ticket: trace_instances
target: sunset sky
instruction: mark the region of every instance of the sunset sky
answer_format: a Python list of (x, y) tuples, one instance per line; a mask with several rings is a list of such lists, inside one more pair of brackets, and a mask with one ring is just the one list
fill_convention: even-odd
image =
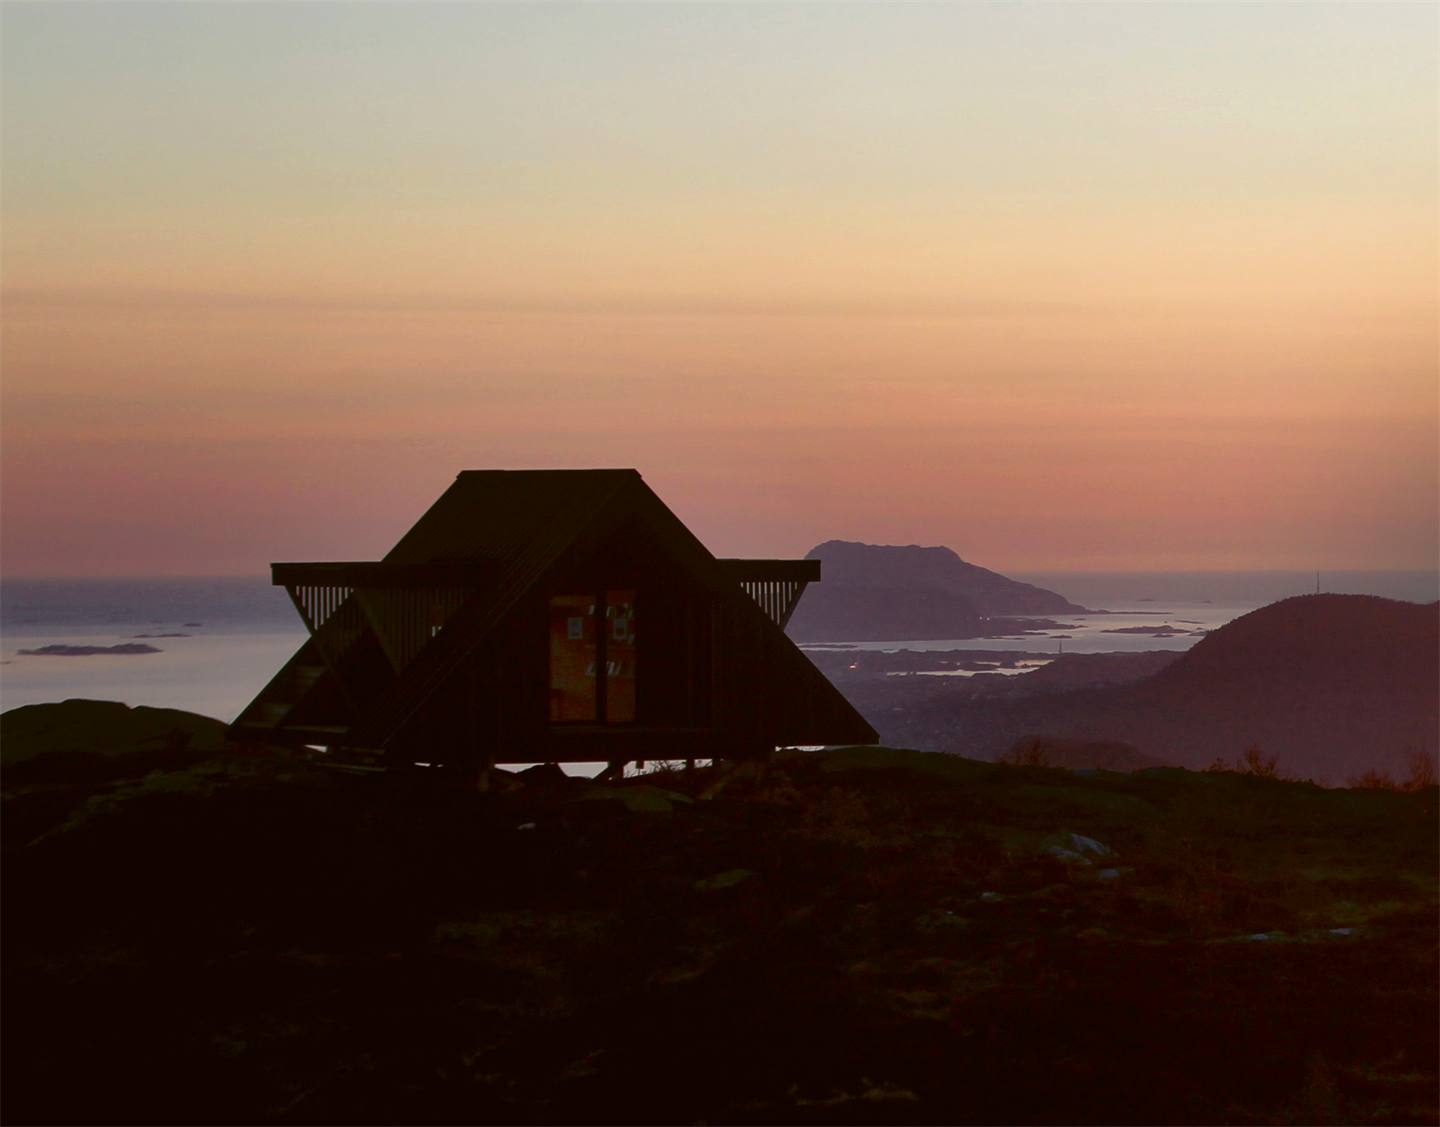
[(633, 466), (717, 555), (793, 556), (828, 538), (941, 545), (996, 570), (1433, 568), (1437, 547), (1437, 9), (1427, 3), (1133, 4), (7, 4), (3, 10), (4, 558), (7, 576), (261, 574), (270, 560), (379, 558), (462, 468)]

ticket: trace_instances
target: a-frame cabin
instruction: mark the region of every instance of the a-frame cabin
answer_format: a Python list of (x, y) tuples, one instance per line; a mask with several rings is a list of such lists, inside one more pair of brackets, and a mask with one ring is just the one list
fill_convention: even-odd
[(480, 772), (497, 763), (766, 758), (778, 746), (877, 742), (877, 734), (782, 631), (807, 583), (820, 580), (818, 560), (716, 560), (632, 470), (464, 471), (381, 562), (273, 564), (272, 581), (287, 588), (311, 637), (234, 722), (231, 739), (365, 753), (387, 766), (427, 763)]

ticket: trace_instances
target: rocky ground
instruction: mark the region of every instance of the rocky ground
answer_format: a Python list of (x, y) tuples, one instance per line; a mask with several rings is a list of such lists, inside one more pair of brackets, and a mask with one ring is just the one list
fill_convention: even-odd
[(282, 755), (200, 755), (179, 748), (147, 754), (139, 779), (118, 755), (110, 768), (40, 759), (5, 783), (7, 1121), (17, 1123), (1423, 1123), (1436, 1121), (1436, 792), (1334, 790), (1229, 772), (1075, 773), (876, 748), (789, 754), (763, 779), (739, 778), (707, 800), (708, 773), (659, 772), (609, 787), (544, 775), (482, 795), (435, 774), (350, 775)]

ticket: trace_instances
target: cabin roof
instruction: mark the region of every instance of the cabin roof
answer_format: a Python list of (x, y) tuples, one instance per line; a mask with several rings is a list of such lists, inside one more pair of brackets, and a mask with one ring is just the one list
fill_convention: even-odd
[[(816, 561), (718, 561), (631, 468), (584, 470), (464, 470), (379, 563), (273, 564), (274, 581), (296, 588), (308, 585), (338, 589), (411, 586), (464, 587), (467, 595), (439, 633), (426, 641), (393, 679), (356, 704), (359, 710), (345, 737), (349, 746), (383, 748), (422, 704), (468, 661), (517, 603), (557, 565), (582, 555), (625, 524), (638, 521), (651, 543), (700, 584), (756, 622), (763, 648), (780, 676), (831, 708), (853, 716), (861, 731), (867, 727), (818, 669), (786, 640), (776, 615), (784, 602), (820, 575)], [(303, 648), (290, 663), (302, 663)]]
[(540, 573), (623, 491), (644, 485), (640, 474), (635, 469), (592, 469), (588, 470), (469, 470), (460, 472), (453, 483), (383, 559), (388, 564), (417, 564), (439, 559), (502, 562), (512, 568)]
[(442, 558), (493, 564), (495, 579), (456, 618), (457, 629), (443, 631), (387, 689), (366, 706), (350, 735), (359, 746), (380, 746), (460, 666), (516, 602), (565, 554), (588, 535), (596, 537), (628, 516), (642, 514), (664, 544), (717, 589), (727, 584), (714, 557), (645, 483), (635, 469), (596, 469), (588, 470), (465, 470), (384, 558), (386, 564), (419, 564)]

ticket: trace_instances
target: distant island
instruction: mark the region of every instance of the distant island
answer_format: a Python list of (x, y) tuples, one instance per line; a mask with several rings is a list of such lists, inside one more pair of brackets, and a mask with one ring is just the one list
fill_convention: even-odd
[(160, 649), (143, 643), (125, 643), (108, 647), (98, 646), (54, 644), (32, 649), (21, 649), (16, 651), (18, 655), (35, 656), (75, 656), (148, 654), (164, 652)]
[(1051, 591), (1017, 581), (965, 561), (949, 547), (894, 546), (832, 540), (814, 547), (805, 557), (823, 562), (822, 582), (809, 588), (801, 599), (786, 629), (797, 642), (926, 640), (1007, 635), (1026, 630), (1024, 622), (994, 623), (993, 618), (1085, 613), (1086, 609)]
[(1186, 630), (1177, 626), (1166, 624), (1162, 625), (1150, 625), (1105, 629), (1099, 633), (1124, 634), (1135, 634), (1152, 635), (1158, 637), (1187, 636), (1202, 636), (1208, 632), (1204, 630)]

